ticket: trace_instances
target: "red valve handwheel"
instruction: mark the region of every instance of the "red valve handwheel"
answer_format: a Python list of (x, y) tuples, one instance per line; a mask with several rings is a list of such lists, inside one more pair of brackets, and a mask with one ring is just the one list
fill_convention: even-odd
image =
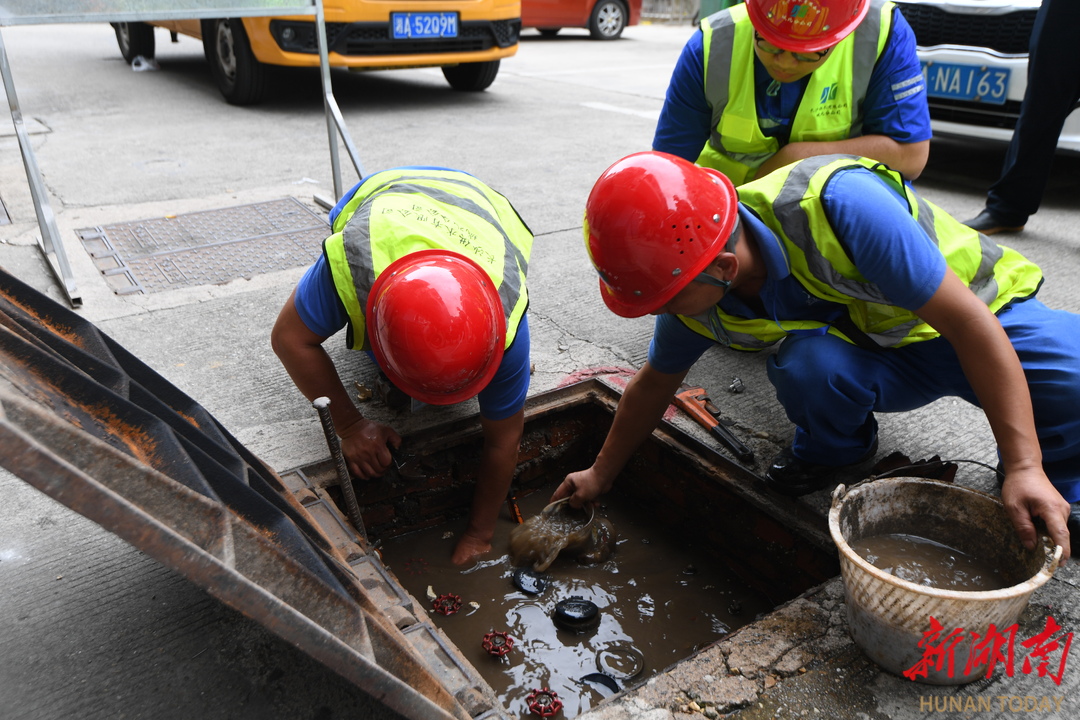
[(433, 602), (433, 611), (443, 615), (450, 615), (459, 611), (462, 603), (460, 596), (448, 593), (437, 597)]
[(482, 646), (485, 651), (494, 656), (501, 657), (507, 654), (512, 648), (514, 644), (514, 640), (508, 633), (499, 631), (492, 631), (483, 636)]
[(529, 709), (532, 713), (542, 717), (551, 717), (558, 713), (564, 704), (558, 698), (557, 693), (546, 688), (541, 689), (534, 689), (532, 693), (527, 697), (527, 702)]

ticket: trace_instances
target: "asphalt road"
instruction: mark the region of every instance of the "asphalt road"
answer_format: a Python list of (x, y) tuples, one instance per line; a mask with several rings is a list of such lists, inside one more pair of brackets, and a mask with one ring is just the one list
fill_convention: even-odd
[[(290, 196), (313, 207), (313, 194), (332, 195), (327, 133), (316, 73), (282, 72), (270, 100), (255, 108), (235, 108), (221, 101), (198, 42), (184, 38), (173, 46), (159, 30), (159, 71), (134, 73), (121, 59), (111, 29), (103, 25), (4, 28), (3, 33), (21, 106), (84, 304), (80, 312), (206, 407), (245, 444), (279, 471), (324, 457), (319, 428), (267, 349), (269, 325), (303, 268), (286, 268), (217, 286), (121, 297), (107, 286), (74, 235), (77, 228), (220, 208)], [(530, 34), (487, 92), (467, 95), (450, 90), (438, 69), (355, 74), (333, 72), (334, 89), (366, 172), (406, 164), (446, 165), (473, 172), (509, 197), (538, 236), (531, 275), (535, 392), (551, 387), (568, 373), (596, 365), (640, 365), (652, 326), (647, 319), (615, 322), (595, 301), (595, 280), (580, 241), (581, 213), (590, 186), (606, 166), (623, 155), (648, 148), (671, 69), (691, 28), (687, 25), (630, 27), (620, 42), (590, 42), (585, 31), (567, 31), (552, 39)], [(373, 712), (365, 698), (330, 673), (152, 560), (4, 472), (0, 477), (0, 716), (15, 718), (332, 718)], [(1080, 241), (1080, 159), (1058, 160), (1044, 206), (1014, 244), (1042, 264), (1048, 277), (1043, 300), (1079, 311), (1075, 279)], [(60, 301), (61, 296), (37, 253), (37, 225), (14, 132), (0, 121), (0, 195), (11, 223), (0, 225), (0, 265)], [(1000, 167), (1004, 147), (935, 140), (928, 169), (917, 185), (928, 198), (962, 218), (976, 213)], [(941, 425), (920, 421), (893, 424), (895, 443), (936, 451)], [(777, 405), (764, 401), (736, 409), (750, 425), (785, 427)], [(974, 426), (949, 443), (987, 454), (986, 428)], [(765, 382), (759, 366), (737, 366), (751, 390)], [(959, 411), (952, 424), (978, 423), (976, 416)], [(357, 179), (346, 165), (345, 187)]]

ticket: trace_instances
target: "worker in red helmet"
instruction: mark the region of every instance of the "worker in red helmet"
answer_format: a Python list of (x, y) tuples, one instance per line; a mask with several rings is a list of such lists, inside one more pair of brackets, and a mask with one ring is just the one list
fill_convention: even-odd
[(622, 317), (657, 316), (647, 361), (629, 382), (601, 451), (589, 469), (568, 474), (551, 499), (569, 498), (575, 507), (609, 490), (633, 451), (653, 431), (693, 364), (716, 344), (748, 352), (779, 346), (766, 357), (766, 372), (795, 430), (791, 443), (778, 453), (762, 476), (767, 490), (795, 497), (865, 477), (879, 447), (876, 413), (908, 411), (952, 395), (983, 407), (998, 446), (1003, 503), (1022, 540), (1031, 548), (1036, 541), (1036, 518), (1068, 555), (1080, 539), (1080, 373), (1080, 315), (1047, 308), (1035, 296), (1043, 281), (1040, 268), (1013, 250), (999, 246), (919, 197), (899, 174), (870, 159), (844, 155), (822, 156), (799, 161), (737, 189), (722, 173), (667, 154), (648, 152), (628, 156), (608, 168), (595, 184), (586, 205), (584, 237), (605, 304)]
[(408, 167), (378, 172), (363, 179), (330, 211), (332, 233), (324, 242), (322, 255), (307, 271), (279, 314), (271, 335), (272, 347), (297, 387), (310, 400), (326, 396), (349, 471), (360, 480), (381, 476), (392, 462), (391, 449), (400, 446), (401, 438), (391, 426), (364, 417), (350, 397), (322, 343), (345, 327), (348, 348), (368, 351), (397, 394), (412, 399), (412, 404), (447, 405), (477, 397), (484, 440), (478, 483), (466, 529), (453, 550), (452, 561), (460, 565), (490, 550), (498, 513), (506, 498), (516, 468), (530, 374), (526, 276), (533, 237), (507, 199), (467, 173), (437, 167)]
[(793, 161), (817, 155), (842, 153), (875, 158), (912, 180), (919, 176), (927, 161), (932, 133), (923, 77), (912, 30), (894, 3), (883, 0), (748, 0), (707, 17), (687, 43), (674, 69), (651, 147), (721, 171), (737, 186)]

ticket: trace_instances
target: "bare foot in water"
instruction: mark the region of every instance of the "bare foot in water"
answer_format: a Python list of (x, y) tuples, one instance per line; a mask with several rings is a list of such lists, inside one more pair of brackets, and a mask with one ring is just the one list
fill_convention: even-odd
[(471, 561), (477, 560), (483, 555), (491, 551), (492, 547), (489, 540), (484, 540), (475, 536), (465, 533), (458, 542), (454, 550), (452, 557), (453, 564), (458, 565), (463, 565)]

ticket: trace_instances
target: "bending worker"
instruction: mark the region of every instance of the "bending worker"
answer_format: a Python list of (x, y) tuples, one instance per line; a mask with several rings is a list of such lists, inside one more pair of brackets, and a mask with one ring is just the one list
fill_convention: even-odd
[(332, 233), (324, 242), (322, 256), (310, 267), (280, 312), (272, 332), (272, 347), (298, 388), (310, 400), (326, 395), (349, 471), (361, 480), (381, 476), (392, 461), (390, 449), (400, 446), (401, 438), (391, 427), (365, 418), (353, 403), (322, 343), (347, 325), (346, 343), (351, 349), (368, 350), (393, 385), (415, 400), (439, 406), (478, 397), (483, 435), (482, 459), (467, 528), (453, 550), (452, 561), (460, 565), (490, 550), (496, 521), (516, 468), (530, 374), (526, 277), (533, 237), (528, 228), (505, 198), (469, 174), (449, 169), (414, 167), (383, 171), (366, 177), (330, 211)]
[(723, 174), (666, 154), (646, 151), (618, 160), (597, 180), (586, 205), (585, 232), (588, 253), (599, 275), (601, 296), (611, 311), (623, 317), (658, 315), (647, 360), (628, 385), (602, 449), (590, 469), (568, 475), (552, 497), (580, 505), (607, 491), (637, 446), (652, 432), (693, 363), (715, 343), (740, 350), (760, 350), (780, 342), (777, 352), (767, 357), (767, 374), (795, 430), (793, 442), (776, 456), (763, 479), (772, 491), (793, 497), (862, 477), (873, 461), (878, 442), (875, 413), (913, 410), (944, 396), (957, 396), (982, 407), (996, 439), (1004, 481), (1000, 495), (1022, 541), (1031, 548), (1036, 539), (1035, 517), (1069, 556), (1069, 536), (1080, 539), (1080, 337), (1080, 315), (1049, 309), (1034, 297), (1042, 282), (1041, 270), (1022, 256), (965, 226), (914, 193), (896, 173), (871, 160), (849, 156), (820, 156), (795, 163), (736, 190)]
[(909, 181), (918, 177), (926, 165), (932, 133), (924, 83), (912, 30), (898, 9), (883, 0), (750, 0), (705, 18), (684, 48), (673, 73), (651, 147), (721, 171), (737, 186), (797, 160), (823, 154), (844, 153), (874, 158), (901, 172)]

